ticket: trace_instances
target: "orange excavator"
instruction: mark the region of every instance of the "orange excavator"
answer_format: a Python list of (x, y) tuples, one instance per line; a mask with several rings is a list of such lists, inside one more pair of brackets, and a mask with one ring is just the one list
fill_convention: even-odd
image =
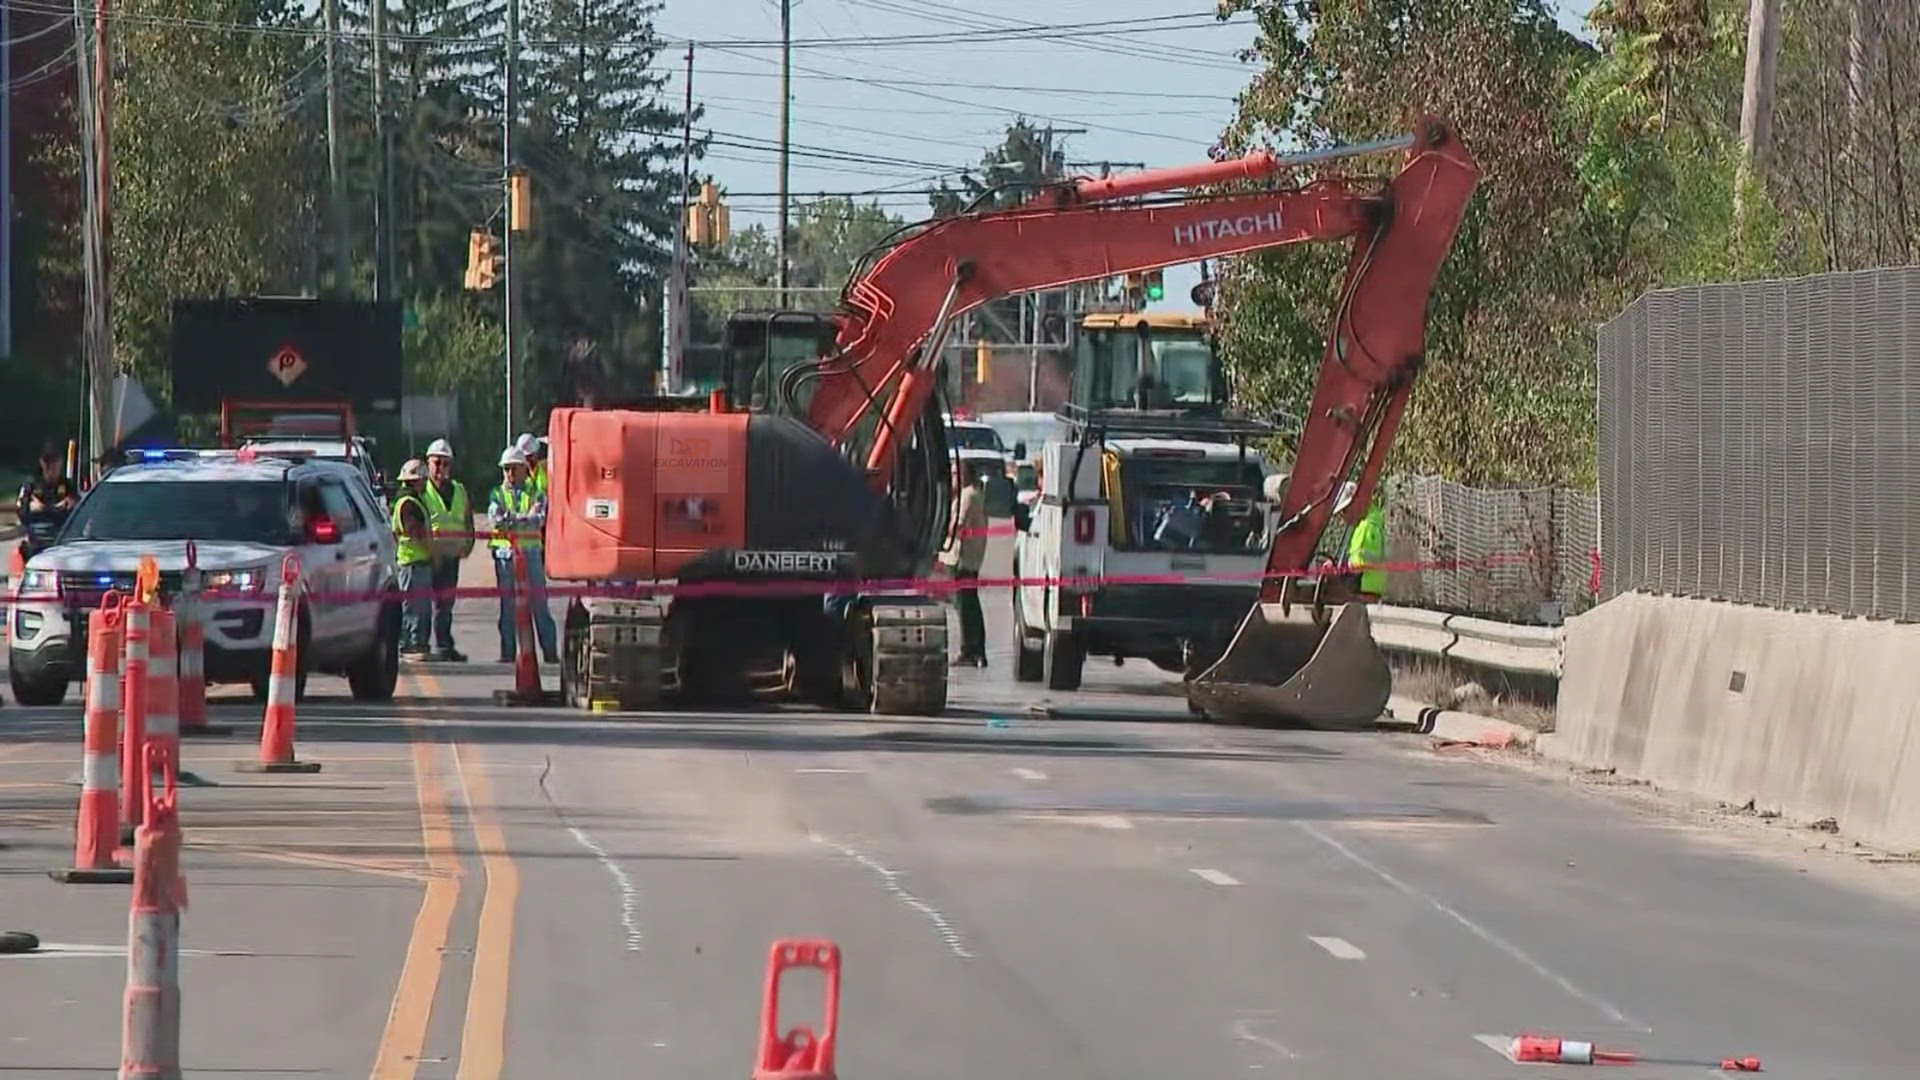
[[(1195, 708), (1222, 720), (1336, 726), (1372, 722), (1386, 702), (1388, 671), (1346, 579), (1309, 570), (1344, 483), (1357, 486), (1343, 513), (1354, 522), (1364, 515), (1423, 360), (1428, 299), (1477, 183), (1477, 166), (1446, 123), (1424, 118), (1411, 136), (1286, 156), (1263, 152), (1203, 164), (1043, 185), (1017, 208), (971, 211), (905, 228), (858, 265), (834, 315), (777, 312), (730, 321), (725, 385), (702, 404), (666, 398), (553, 410), (547, 575), (587, 587), (566, 616), (562, 693), (575, 704), (647, 708), (671, 693), (762, 691), (879, 713), (938, 714), (947, 704), (947, 619), (937, 596), (921, 586), (951, 531), (952, 470), (940, 358), (950, 326), (968, 309), (1011, 295), (1309, 241), (1354, 241), (1317, 383), (1277, 505), (1266, 579), (1226, 653), (1186, 685)], [(1331, 176), (1291, 185), (1280, 177), (1349, 156), (1405, 151), (1402, 169), (1385, 184)]]

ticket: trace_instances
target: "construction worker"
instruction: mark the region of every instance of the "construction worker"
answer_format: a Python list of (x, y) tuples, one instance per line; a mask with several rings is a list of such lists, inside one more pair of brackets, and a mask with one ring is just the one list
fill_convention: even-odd
[(982, 469), (968, 468), (964, 474), (964, 485), (959, 492), (955, 517), (955, 534), (938, 560), (960, 584), (955, 593), (961, 628), (961, 647), (952, 662), (955, 666), (986, 667), (985, 626), (977, 588), (967, 583), (977, 580), (986, 554), (988, 521), (985, 490), (986, 474)]
[(516, 441), (515, 446), (526, 456), (529, 473), (529, 483), (533, 492), (543, 499), (548, 495), (547, 439), (523, 432)]
[(436, 439), (427, 449), (427, 482), (423, 494), (429, 517), (431, 536), (431, 580), (434, 597), (433, 629), (438, 659), (451, 662), (463, 662), (468, 658), (454, 647), (452, 627), (454, 606), (462, 562), (472, 551), (475, 544), (474, 517), (465, 486), (452, 477), (453, 451), (446, 439)]
[(1386, 572), (1380, 568), (1386, 562), (1386, 541), (1383, 500), (1377, 494), (1362, 521), (1355, 526), (1349, 541), (1348, 565), (1349, 571), (1358, 573), (1358, 594), (1360, 599), (1369, 602), (1378, 602), (1384, 594), (1386, 583)]
[(558, 663), (555, 623), (545, 600), (542, 536), (546, 512), (546, 497), (535, 492), (530, 481), (527, 456), (518, 446), (508, 447), (498, 461), (504, 478), (489, 496), (488, 515), (491, 532), (490, 545), (500, 597), (500, 662), (512, 663), (516, 657), (517, 635), (515, 604), (518, 581), (514, 565), (514, 551), (516, 542), (523, 556), (536, 635), (546, 663)]
[(403, 611), (400, 654), (405, 659), (425, 659), (429, 652), (429, 635), (433, 607), (430, 516), (423, 498), (427, 479), (425, 464), (418, 459), (409, 459), (398, 474), (399, 492), (392, 509), (391, 524), (396, 539), (400, 589), (403, 597)]

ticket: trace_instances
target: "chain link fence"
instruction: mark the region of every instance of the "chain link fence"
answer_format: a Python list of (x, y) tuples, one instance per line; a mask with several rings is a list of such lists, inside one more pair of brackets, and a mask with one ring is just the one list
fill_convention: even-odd
[(1920, 619), (1920, 423), (1920, 266), (1658, 291), (1643, 296), (1598, 332), (1603, 567), (1602, 598), (1634, 590), (1878, 618)]
[[(1432, 476), (1396, 477), (1385, 485), (1388, 572), (1385, 602), (1518, 623), (1553, 624), (1592, 605), (1599, 539), (1598, 500), (1590, 494), (1557, 488), (1475, 489)], [(1327, 550), (1345, 553), (1348, 528), (1337, 519)]]

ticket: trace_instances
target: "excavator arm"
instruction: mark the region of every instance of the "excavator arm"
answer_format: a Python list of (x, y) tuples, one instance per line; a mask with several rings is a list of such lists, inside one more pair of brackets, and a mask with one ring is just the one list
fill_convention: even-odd
[[(835, 443), (848, 444), (864, 421), (880, 416), (865, 454), (867, 473), (877, 488), (889, 484), (894, 456), (939, 383), (938, 358), (946, 327), (961, 313), (1004, 296), (1309, 241), (1354, 241), (1317, 385), (1280, 510), (1282, 525), (1272, 550), (1262, 601), (1278, 601), (1289, 577), (1305, 570), (1331, 515), (1339, 485), (1360, 469), (1359, 489), (1347, 512), (1357, 521), (1367, 506), (1423, 356), (1429, 296), (1477, 182), (1477, 170), (1465, 147), (1442, 121), (1427, 118), (1413, 135), (1354, 147), (1283, 157), (1260, 151), (1241, 158), (1099, 180), (1079, 180), (1047, 189), (1023, 207), (938, 219), (896, 245), (849, 285), (834, 357), (824, 362), (807, 408), (809, 421)], [(1343, 157), (1401, 149), (1408, 153), (1403, 169), (1383, 187), (1330, 178), (1307, 185), (1241, 194), (1152, 198), (1157, 194), (1274, 177), (1285, 170)]]
[[(1358, 478), (1347, 513), (1355, 523), (1366, 513), (1423, 360), (1431, 292), (1477, 185), (1477, 169), (1464, 146), (1442, 121), (1426, 118), (1412, 136), (1355, 147), (1283, 157), (1261, 152), (1233, 160), (1053, 186), (1022, 207), (939, 219), (901, 240), (849, 285), (833, 355), (805, 374), (818, 382), (805, 408), (812, 425), (863, 462), (870, 485), (884, 492), (900, 472), (894, 465), (938, 389), (945, 332), (957, 315), (999, 297), (1303, 242), (1351, 239), (1353, 246), (1292, 468), (1280, 496), (1279, 521), (1256, 602), (1222, 655), (1186, 683), (1194, 710), (1231, 721), (1337, 727), (1371, 725), (1390, 693), (1391, 675), (1371, 635), (1366, 611), (1336, 579), (1307, 574), (1344, 482)], [(1268, 179), (1288, 169), (1343, 157), (1395, 150), (1408, 154), (1400, 172), (1383, 185), (1328, 178), (1304, 186), (1225, 194), (1166, 194)]]

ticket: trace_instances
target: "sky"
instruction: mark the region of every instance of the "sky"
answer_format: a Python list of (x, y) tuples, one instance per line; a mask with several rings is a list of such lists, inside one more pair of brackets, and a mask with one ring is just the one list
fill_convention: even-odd
[[(885, 191), (869, 197), (909, 221), (928, 215), (924, 191), (933, 176), (973, 166), (1015, 118), (1079, 130), (1064, 139), (1070, 166), (1093, 172), (1104, 160), (1120, 171), (1203, 161), (1251, 73), (1233, 54), (1253, 41), (1253, 24), (1244, 16), (1224, 26), (1208, 20), (1163, 27), (1129, 22), (1212, 10), (1207, 0), (796, 0), (792, 7), (793, 71), (790, 189), (797, 194)], [(696, 40), (692, 88), (715, 142), (702, 165), (726, 188), (734, 228), (776, 221), (779, 60), (779, 0), (667, 0), (655, 28), (665, 40)], [(1127, 32), (1037, 40), (811, 45), (810, 40), (941, 34), (1036, 23), (1121, 25)], [(1185, 307), (1200, 272), (1192, 265), (1167, 270), (1165, 308)], [(668, 91), (677, 103), (684, 93), (684, 49), (672, 46), (656, 62), (676, 71)], [(1561, 24), (1578, 33), (1591, 0), (1556, 0)]]

